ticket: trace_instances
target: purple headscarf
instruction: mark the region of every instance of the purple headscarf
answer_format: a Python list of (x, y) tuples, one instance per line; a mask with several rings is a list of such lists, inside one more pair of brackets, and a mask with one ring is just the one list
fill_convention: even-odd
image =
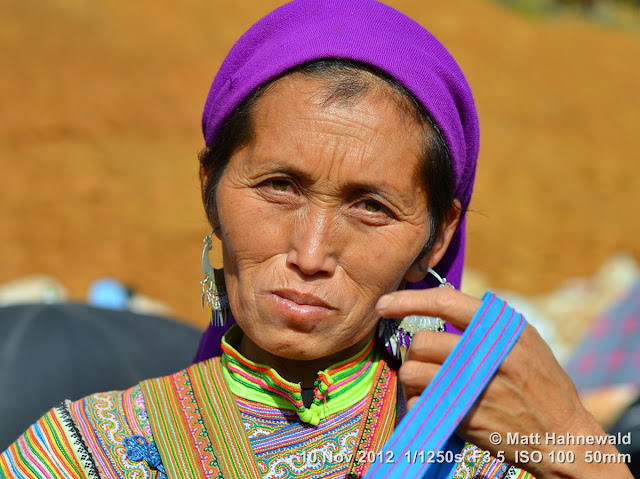
[[(388, 6), (373, 0), (294, 0), (273, 11), (253, 25), (233, 46), (213, 81), (203, 112), (202, 125), (206, 146), (212, 146), (224, 123), (240, 105), (255, 89), (295, 67), (314, 60), (332, 58), (346, 59), (372, 65), (398, 81), (422, 103), (442, 133), (450, 155), (455, 176), (454, 196), (460, 200), (464, 212), (468, 206), (472, 192), (479, 147), (479, 130), (477, 114), (471, 91), (461, 70), (451, 55), (437, 39), (412, 19)], [(464, 259), (466, 219), (463, 215), (449, 247), (435, 270), (456, 287), (460, 287)], [(220, 339), (225, 329), (209, 327), (202, 338), (196, 362), (220, 354)], [(437, 284), (429, 280), (408, 284), (407, 289), (423, 289)]]

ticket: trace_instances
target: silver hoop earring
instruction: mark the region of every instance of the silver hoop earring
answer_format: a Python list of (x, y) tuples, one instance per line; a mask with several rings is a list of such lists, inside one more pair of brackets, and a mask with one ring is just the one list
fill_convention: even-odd
[(201, 299), (202, 309), (204, 312), (205, 300), (211, 324), (215, 326), (224, 326), (227, 320), (229, 308), (229, 302), (226, 290), (224, 279), (223, 269), (216, 269), (212, 266), (209, 258), (209, 254), (212, 248), (212, 237), (219, 227), (216, 227), (203, 239), (204, 245), (202, 256), (202, 270), (205, 278), (200, 282), (202, 288)]
[[(389, 354), (400, 362), (404, 362), (406, 354), (414, 334), (420, 331), (428, 331), (445, 332), (445, 322), (441, 318), (428, 316), (416, 315), (405, 316), (402, 320), (386, 318), (381, 318), (378, 327), (378, 340), (382, 343)], [(454, 286), (432, 269), (428, 267), (427, 271), (433, 275), (440, 283), (439, 287), (443, 287), (448, 286), (455, 289)]]

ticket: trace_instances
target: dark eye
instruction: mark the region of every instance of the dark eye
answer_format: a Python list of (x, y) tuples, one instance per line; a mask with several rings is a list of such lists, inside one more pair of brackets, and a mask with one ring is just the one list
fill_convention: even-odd
[(375, 213), (383, 211), (385, 208), (383, 205), (376, 201), (370, 200), (367, 200), (363, 201), (364, 210), (365, 209), (370, 212), (374, 212)]
[(279, 179), (268, 180), (267, 185), (268, 185), (273, 189), (280, 192), (284, 192), (288, 190), (289, 189), (291, 185), (289, 181), (280, 179)]

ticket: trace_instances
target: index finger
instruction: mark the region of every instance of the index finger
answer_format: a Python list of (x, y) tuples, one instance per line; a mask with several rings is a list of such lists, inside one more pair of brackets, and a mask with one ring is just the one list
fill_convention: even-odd
[(482, 303), (480, 299), (450, 288), (435, 288), (424, 290), (402, 290), (381, 297), (376, 305), (376, 309), (379, 315), (385, 317), (401, 317), (413, 314), (438, 317), (448, 322), (460, 330), (465, 329)]

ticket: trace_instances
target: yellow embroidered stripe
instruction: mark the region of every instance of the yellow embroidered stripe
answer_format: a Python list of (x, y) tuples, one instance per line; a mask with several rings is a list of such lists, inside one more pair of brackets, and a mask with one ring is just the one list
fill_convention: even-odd
[(169, 376), (141, 382), (141, 386), (144, 396), (149, 422), (153, 431), (153, 435), (168, 476), (174, 479), (199, 479), (207, 476), (202, 467), (195, 445), (190, 441), (192, 437), (182, 411), (179, 399), (173, 386), (173, 376)]
[(225, 478), (243, 478), (247, 477), (258, 478), (263, 476), (257, 466), (254, 454), (240, 418), (238, 408), (225, 380), (219, 358), (192, 366), (188, 369), (191, 380), (194, 395), (200, 407), (200, 412), (206, 428), (215, 443), (216, 454)]

